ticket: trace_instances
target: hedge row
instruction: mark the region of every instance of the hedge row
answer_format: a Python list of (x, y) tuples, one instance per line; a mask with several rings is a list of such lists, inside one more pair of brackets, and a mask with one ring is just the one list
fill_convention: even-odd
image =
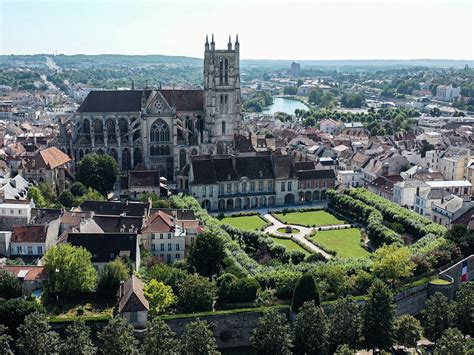
[(404, 227), (406, 231), (416, 239), (422, 238), (426, 235), (431, 234), (441, 237), (445, 235), (447, 229), (425, 217), (391, 202), (386, 199), (368, 191), (368, 190), (360, 188), (349, 188), (344, 191), (344, 193), (373, 207), (381, 213), (387, 221), (399, 223)]
[(342, 194), (334, 190), (328, 190), (327, 195), (329, 199), (329, 206), (339, 213), (346, 215), (350, 218), (366, 226), (369, 239), (374, 246), (377, 247), (383, 244), (395, 244), (401, 246), (405, 245), (400, 235), (387, 227), (383, 223), (383, 215), (375, 208), (346, 194)]

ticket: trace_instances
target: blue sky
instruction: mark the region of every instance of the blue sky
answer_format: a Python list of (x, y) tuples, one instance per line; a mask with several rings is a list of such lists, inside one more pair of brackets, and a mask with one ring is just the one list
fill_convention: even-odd
[(0, 54), (30, 54), (34, 53), (97, 54), (108, 53), (131, 54), (163, 54), (202, 57), (203, 45), (206, 33), (215, 33), (217, 47), (225, 47), (229, 34), (239, 33), (242, 58), (261, 59), (399, 59), (423, 58), (444, 59), (474, 59), (474, 6), (472, 1), (410, 0), (389, 1), (379, 0), (312, 1), (308, 0), (241, 0), (177, 0), (173, 1), (151, 0), (91, 0), (87, 1), (59, 0), (54, 1), (36, 0), (0, 0)]

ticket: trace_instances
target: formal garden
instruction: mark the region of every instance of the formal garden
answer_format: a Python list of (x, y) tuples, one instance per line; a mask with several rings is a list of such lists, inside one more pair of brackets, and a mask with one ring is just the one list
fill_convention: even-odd
[(358, 228), (346, 228), (342, 229), (337, 229), (320, 231), (316, 231), (308, 237), (309, 240), (320, 247), (327, 252), (341, 258), (367, 258), (370, 254), (363, 245), (364, 241), (361, 234), (361, 230)]
[(257, 231), (262, 230), (269, 223), (263, 219), (258, 213), (251, 213), (245, 214), (246, 213), (242, 214), (234, 215), (220, 219), (221, 224), (226, 224), (239, 229), (250, 231)]
[(293, 210), (289, 211), (273, 212), (272, 215), (279, 220), (284, 224), (299, 225), (307, 227), (316, 227), (334, 225), (340, 225), (345, 223), (345, 222), (327, 211), (319, 209), (309, 210)]

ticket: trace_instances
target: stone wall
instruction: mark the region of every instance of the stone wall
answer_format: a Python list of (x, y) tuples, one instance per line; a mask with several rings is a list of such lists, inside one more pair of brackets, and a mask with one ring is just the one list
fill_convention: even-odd
[[(240, 347), (247, 347), (251, 345), (250, 340), (251, 334), (262, 314), (262, 311), (256, 310), (248, 310), (250, 311), (218, 315), (210, 315), (199, 317), (192, 317), (180, 318), (164, 319), (165, 321), (170, 327), (179, 337), (184, 333), (186, 325), (198, 318), (206, 321), (210, 323), (217, 341), (218, 348), (222, 349)], [(288, 315), (288, 307), (280, 310), (284, 314)]]

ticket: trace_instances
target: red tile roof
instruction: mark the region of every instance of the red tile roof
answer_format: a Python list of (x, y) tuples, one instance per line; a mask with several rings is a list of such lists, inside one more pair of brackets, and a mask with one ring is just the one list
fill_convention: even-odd
[(142, 232), (146, 232), (161, 233), (170, 232), (174, 231), (173, 217), (167, 214), (162, 211), (158, 211), (150, 217), (148, 222), (146, 223), (145, 227)]
[(46, 240), (47, 229), (45, 225), (29, 225), (25, 226), (14, 226), (12, 231), (11, 242), (18, 243), (23, 243), (27, 242), (34, 243), (44, 243)]
[(67, 155), (57, 148), (55, 147), (51, 147), (40, 151), (39, 153), (41, 156), (46, 165), (51, 169), (53, 169), (57, 167), (67, 163), (71, 160), (68, 155)]
[(47, 273), (44, 268), (44, 266), (24, 266), (26, 265), (18, 266), (13, 266), (8, 265), (0, 267), (2, 268), (18, 277), (21, 271), (27, 271), (26, 275), (23, 278), (24, 281), (35, 281), (46, 280), (48, 277)]

